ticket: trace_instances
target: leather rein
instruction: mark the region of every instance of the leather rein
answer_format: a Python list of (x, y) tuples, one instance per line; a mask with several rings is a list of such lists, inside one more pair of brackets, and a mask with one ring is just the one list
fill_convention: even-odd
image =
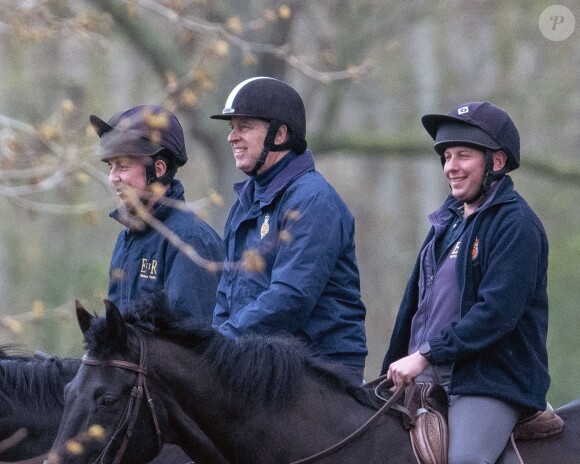
[(140, 349), (139, 364), (132, 363), (127, 361), (111, 359), (102, 361), (85, 355), (81, 358), (84, 364), (95, 366), (109, 366), (119, 368), (137, 373), (137, 381), (130, 394), (129, 400), (125, 409), (121, 420), (107, 444), (96, 460), (94, 464), (102, 463), (108, 451), (119, 438), (126, 426), (126, 431), (120, 446), (116, 453), (113, 464), (119, 464), (121, 461), (134, 430), (142, 399), (144, 394), (147, 401), (152, 417), (156, 432), (159, 450), (162, 448), (162, 436), (156, 412), (146, 383), (148, 355), (146, 342), (144, 336), (138, 331), (134, 331), (139, 340)]
[(374, 387), (375, 395), (380, 399), (386, 402), (363, 424), (359, 428), (339, 442), (326, 449), (308, 457), (289, 463), (292, 464), (302, 464), (311, 463), (316, 461), (335, 452), (353, 441), (371, 426), (386, 410), (395, 405), (397, 400), (401, 397), (405, 390), (405, 385), (399, 386), (388, 400), (385, 400), (379, 391), (384, 388), (391, 388), (393, 385), (392, 379), (386, 377), (386, 374), (367, 384), (366, 387)]

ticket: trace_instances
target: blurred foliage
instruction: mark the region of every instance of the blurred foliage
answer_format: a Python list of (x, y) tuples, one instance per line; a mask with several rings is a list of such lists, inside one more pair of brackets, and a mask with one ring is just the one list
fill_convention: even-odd
[[(574, 334), (580, 290), (576, 277), (580, 251), (580, 208), (574, 200), (579, 191), (580, 89), (578, 31), (562, 42), (552, 42), (541, 34), (537, 21), (546, 4), (538, 1), (465, 1), (323, 0), (89, 0), (0, 0), (0, 207), (5, 219), (0, 225), (1, 280), (0, 340), (64, 355), (83, 353), (81, 336), (74, 317), (74, 298), (80, 298), (86, 307), (100, 313), (107, 286), (109, 256), (120, 227), (106, 216), (116, 203), (107, 185), (106, 168), (95, 157), (96, 136), (88, 124), (89, 113), (106, 118), (130, 106), (146, 103), (162, 104), (177, 114), (185, 129), (190, 162), (178, 172), (192, 206), (220, 232), (233, 197), (231, 183), (241, 178), (232, 163), (224, 123), (209, 120), (208, 115), (220, 112), (232, 86), (250, 76), (267, 75), (287, 80), (302, 94), (307, 108), (309, 145), (314, 149), (318, 167), (347, 201), (357, 220), (357, 249), (363, 297), (368, 309), (367, 329), (369, 346), (367, 379), (377, 374), (407, 277), (428, 227), (426, 215), (440, 204), (447, 192), (431, 142), (419, 123), (421, 114), (447, 111), (461, 101), (489, 100), (507, 109), (522, 134), (522, 168), (513, 175), (518, 190), (527, 198), (546, 225), (551, 245), (549, 286), (551, 307), (549, 345), (553, 385), (548, 398), (556, 406), (580, 396), (580, 340)], [(564, 2), (579, 18), (578, 6)]]

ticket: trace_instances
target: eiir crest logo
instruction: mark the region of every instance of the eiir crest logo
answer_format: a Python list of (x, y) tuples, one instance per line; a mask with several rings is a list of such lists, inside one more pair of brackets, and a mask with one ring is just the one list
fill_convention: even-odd
[(146, 258), (141, 258), (140, 278), (155, 280), (157, 277), (157, 260), (154, 259), (150, 261)]

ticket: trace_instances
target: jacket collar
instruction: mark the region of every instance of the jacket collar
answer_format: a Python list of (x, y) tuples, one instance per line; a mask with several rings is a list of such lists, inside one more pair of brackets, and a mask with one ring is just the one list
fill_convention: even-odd
[[(302, 154), (298, 156), (289, 163), (287, 167), (280, 172), (271, 182), (265, 191), (263, 195), (259, 198), (261, 206), (271, 203), (275, 197), (297, 178), (306, 173), (315, 169), (313, 156), (311, 151), (307, 150)], [(253, 194), (253, 179), (251, 177), (243, 181), (234, 184), (234, 190), (238, 196), (240, 201), (246, 211), (252, 206)]]
[[(474, 215), (486, 209), (490, 206), (513, 200), (514, 196), (513, 187), (514, 186), (513, 181), (510, 176), (506, 175), (492, 186), (490, 190), (484, 198), (483, 203), (478, 207), (474, 213)], [(449, 195), (442, 206), (428, 216), (432, 224), (443, 224), (453, 215), (452, 210), (458, 210), (462, 207), (463, 203), (454, 198), (452, 195)]]

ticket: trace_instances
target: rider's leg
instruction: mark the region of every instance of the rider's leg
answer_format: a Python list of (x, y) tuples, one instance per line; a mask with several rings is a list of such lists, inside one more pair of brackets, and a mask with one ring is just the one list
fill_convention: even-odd
[(458, 395), (452, 395), (450, 399), (449, 416), (449, 464), (494, 464), (501, 454), (507, 443), (510, 435), (520, 415), (520, 408), (511, 403), (491, 397)]

